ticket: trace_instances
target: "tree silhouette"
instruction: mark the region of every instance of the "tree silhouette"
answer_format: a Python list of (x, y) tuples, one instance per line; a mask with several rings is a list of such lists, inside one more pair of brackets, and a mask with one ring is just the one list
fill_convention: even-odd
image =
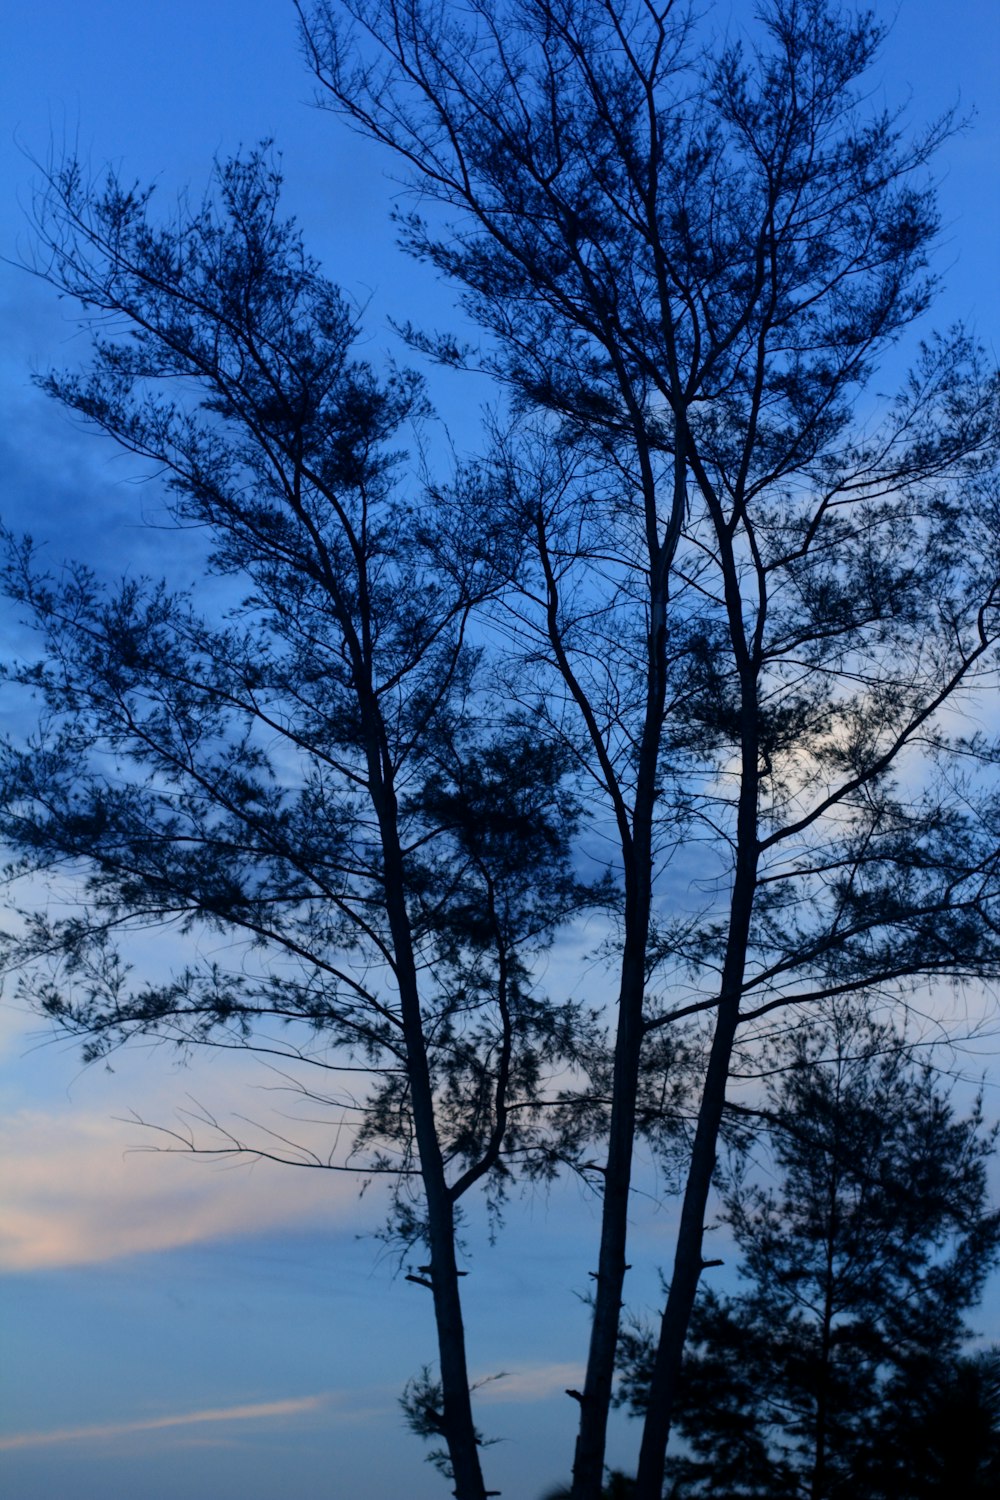
[[(822, 0), (770, 0), (758, 9), (750, 41), (722, 39), (684, 5), (633, 0), (476, 0), (458, 9), (423, 0), (322, 0), (299, 4), (306, 50), (328, 105), (390, 151), (418, 200), (399, 220), (404, 246), (453, 281), (482, 341), (411, 331), (413, 345), (451, 367), (484, 369), (507, 390), (516, 419), (498, 461), (527, 552), (504, 618), (522, 641), (523, 671), (587, 773), (617, 858), (620, 939), (613, 1055), (591, 1122), (601, 1150), (602, 1233), (574, 1471), (573, 1500), (597, 1500), (625, 1280), (630, 1180), (636, 1135), (671, 1111), (679, 1024), (702, 1016), (700, 1098), (637, 1478), (639, 1500), (659, 1500), (674, 1395), (703, 1261), (703, 1231), (731, 1067), (765, 1020), (841, 993), (905, 993), (927, 975), (997, 975), (997, 825), (973, 768), (995, 765), (994, 752), (947, 714), (995, 672), (998, 388), (995, 372), (961, 330), (928, 342), (895, 403), (875, 395), (876, 370), (934, 294), (926, 263), (937, 227), (928, 164), (953, 122), (913, 135), (873, 103), (866, 77), (882, 40), (877, 22)], [(707, 893), (700, 907), (677, 900), (693, 869)]]
[[(30, 968), (27, 993), (97, 1056), (137, 1034), (274, 1054), (322, 1080), (308, 1090), (348, 1126), (325, 1157), (271, 1134), (251, 1144), (222, 1132), (209, 1149), (386, 1177), (395, 1185), (390, 1233), (430, 1251), (419, 1280), (434, 1296), (442, 1387), (439, 1427), (462, 1500), (484, 1496), (470, 1397), (455, 1244), (460, 1200), (478, 1184), (495, 1203), (531, 1139), (541, 1080), (573, 1057), (575, 1009), (548, 1007), (532, 981), (530, 962), (587, 894), (566, 865), (577, 812), (560, 747), (536, 742), (489, 690), (481, 654), (466, 643), (470, 614), (509, 572), (488, 489), (461, 477), (453, 489), (408, 489), (396, 443), (423, 401), (418, 379), (403, 372), (383, 381), (352, 353), (357, 321), (278, 212), (279, 176), (264, 151), (219, 167), (213, 197), (158, 223), (148, 194), (112, 178), (93, 189), (70, 162), (50, 178), (40, 217), (46, 277), (99, 315), (90, 371), (47, 376), (50, 393), (165, 474), (177, 525), (200, 528), (212, 547), (197, 599), (132, 575), (114, 588), (81, 564), (45, 572), (30, 541), (9, 537), (4, 583), (44, 636), (44, 657), (9, 672), (43, 701), (42, 727), (27, 745), (5, 742), (0, 763), (0, 831), (25, 871), (80, 873), (79, 906), (67, 916), (32, 909), (7, 945), (9, 962)], [(192, 963), (164, 981), (129, 974), (128, 933), (148, 926), (224, 934), (235, 947), (232, 962)]]
[[(749, 45), (721, 40), (673, 0), (348, 0), (299, 6), (307, 55), (330, 103), (402, 161), (423, 207), (399, 221), (407, 247), (454, 281), (482, 345), (409, 329), (418, 354), (487, 373), (509, 401), (480, 460), (446, 483), (412, 484), (397, 449), (423, 401), (418, 379), (399, 371), (383, 381), (350, 351), (355, 319), (276, 211), (276, 180), (261, 156), (222, 169), (218, 201), (158, 224), (147, 195), (116, 179), (94, 189), (72, 163), (52, 174), (41, 212), (42, 274), (98, 314), (92, 374), (50, 376), (51, 394), (165, 473), (180, 524), (200, 527), (212, 549), (196, 601), (132, 579), (109, 592), (83, 567), (49, 577), (13, 538), (6, 587), (46, 633), (42, 660), (15, 673), (44, 699), (40, 736), (4, 752), (0, 830), (28, 872), (68, 869), (85, 880), (79, 910), (65, 920), (29, 913), (13, 959), (56, 966), (42, 1003), (98, 1051), (137, 1032), (291, 1052), (307, 1067), (346, 1067), (347, 1166), (396, 1179), (395, 1232), (427, 1244), (441, 1360), (414, 1421), (444, 1440), (460, 1500), (485, 1494), (468, 1386), (455, 1242), (458, 1203), (475, 1186), (499, 1203), (513, 1168), (579, 1170), (601, 1193), (601, 1225), (572, 1500), (598, 1500), (626, 1280), (633, 1160), (640, 1135), (680, 1173), (684, 1200), (646, 1408), (635, 1495), (660, 1500), (667, 1439), (704, 1256), (704, 1226), (731, 1080), (782, 1030), (838, 996), (904, 1005), (921, 986), (1000, 977), (999, 751), (974, 721), (995, 686), (1000, 619), (1000, 381), (977, 343), (960, 328), (922, 344), (896, 398), (880, 396), (879, 370), (934, 295), (928, 264), (937, 224), (929, 166), (952, 121), (910, 134), (870, 93), (880, 29), (824, 0), (764, 0)], [(584, 835), (611, 864), (603, 954), (612, 966), (603, 1024), (538, 995), (531, 967), (564, 918), (598, 896), (580, 885)], [(245, 938), (246, 965), (131, 980), (120, 937), (149, 921)]]
[[(748, 1169), (746, 1156), (722, 1180), (723, 1211), (737, 1245), (745, 1291), (729, 1296), (708, 1292), (696, 1304), (678, 1422), (692, 1453), (671, 1463), (676, 1495), (871, 1497), (973, 1492), (995, 1463), (998, 1429), (994, 1355), (962, 1358), (966, 1320), (1000, 1254), (1000, 1214), (988, 1202), (987, 1166), (994, 1153), (997, 1131), (984, 1129), (980, 1101), (961, 1119), (930, 1069), (915, 1065), (902, 1037), (865, 1017), (843, 1011), (776, 1046), (758, 1117), (763, 1125), (768, 1177)], [(631, 1339), (626, 1391), (635, 1409), (645, 1400), (649, 1345), (639, 1334)]]

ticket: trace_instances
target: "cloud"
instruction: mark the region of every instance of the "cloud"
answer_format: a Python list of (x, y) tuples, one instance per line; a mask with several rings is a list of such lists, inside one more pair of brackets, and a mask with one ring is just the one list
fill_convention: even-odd
[(0, 1436), (0, 1450), (42, 1447), (62, 1443), (116, 1438), (133, 1434), (201, 1424), (272, 1420), (315, 1411), (329, 1404), (332, 1398), (329, 1392), (302, 1397), (222, 1408), (210, 1408), (186, 1413), (114, 1423), (97, 1424)]
[[(140, 1102), (144, 1117), (178, 1127), (177, 1103), (192, 1082), (223, 1124), (248, 1111), (289, 1137), (328, 1151), (339, 1124), (334, 1112), (314, 1123), (276, 1115), (276, 1104), (253, 1085), (262, 1075), (223, 1058), (222, 1065), (189, 1069), (184, 1076), (162, 1066), (162, 1055), (124, 1061), (114, 1077), (93, 1068), (82, 1073), (74, 1060), (49, 1056), (41, 1068), (33, 1056), (23, 1060), (23, 1075), (0, 1119), (0, 1195), (6, 1208), (0, 1224), (0, 1270), (25, 1271), (100, 1262), (138, 1253), (166, 1250), (222, 1238), (292, 1228), (361, 1231), (380, 1218), (379, 1202), (358, 1202), (359, 1176), (266, 1163), (211, 1159), (148, 1149), (162, 1143), (155, 1136), (124, 1118)], [(206, 1124), (194, 1130), (204, 1144), (217, 1144)], [(13, 1058), (3, 1070), (9, 1080), (17, 1079)], [(67, 1089), (66, 1062), (74, 1073)]]
[(580, 1385), (583, 1377), (582, 1365), (572, 1362), (558, 1363), (554, 1362), (527, 1367), (500, 1375), (482, 1377), (477, 1383), (477, 1399), (494, 1403), (532, 1401), (542, 1399)]

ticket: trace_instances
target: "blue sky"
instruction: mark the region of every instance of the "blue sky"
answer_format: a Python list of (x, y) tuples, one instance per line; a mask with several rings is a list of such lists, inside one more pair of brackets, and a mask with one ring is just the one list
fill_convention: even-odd
[[(133, 1109), (165, 1122), (198, 1100), (221, 1113), (266, 1109), (268, 1077), (246, 1061), (203, 1057), (182, 1071), (163, 1050), (142, 1049), (85, 1072), (72, 1045), (49, 1041), (9, 997), (0, 1013), (0, 1122), (5, 1210), (0, 1248), (6, 1355), (0, 1437), (0, 1485), (11, 1500), (77, 1500), (133, 1494), (145, 1500), (272, 1500), (276, 1494), (424, 1498), (447, 1492), (403, 1429), (395, 1400), (404, 1381), (434, 1354), (427, 1294), (402, 1280), (367, 1231), (378, 1225), (378, 1205), (334, 1175), (267, 1167), (227, 1172), (189, 1159), (130, 1152), (144, 1135), (122, 1119)], [(397, 188), (386, 176), (391, 164), (334, 118), (310, 108), (312, 89), (296, 47), (291, 5), (278, 0), (35, 1), (6, 16), (0, 71), (0, 253), (16, 259), (32, 253), (24, 209), (30, 203), (35, 159), (72, 148), (98, 169), (109, 159), (140, 179), (158, 178), (163, 196), (207, 182), (212, 157), (273, 135), (283, 153), (289, 203), (329, 273), (367, 307), (367, 353), (400, 355), (389, 319), (447, 323), (449, 293), (395, 250), (387, 217)], [(480, 1225), (470, 1226), (469, 1339), (476, 1373), (510, 1372), (483, 1394), (483, 1426), (505, 1439), (491, 1454), (491, 1473), (506, 1495), (525, 1498), (568, 1473), (575, 1408), (561, 1392), (577, 1380), (586, 1344), (585, 1293), (597, 1210), (570, 1185), (515, 1205), (499, 1252), (490, 1251)], [(40, 282), (0, 265), (1, 511), (63, 552), (156, 567), (165, 537), (140, 525), (156, 496), (127, 459), (73, 425), (30, 386), (29, 371), (84, 357), (69, 308)], [(970, 320), (994, 347), (1000, 339), (1000, 103), (1000, 9), (982, 0), (879, 0), (876, 11), (896, 20), (875, 86), (921, 121), (954, 103), (980, 114), (969, 133), (951, 142), (941, 156), (943, 295), (933, 321)], [(668, 1254), (672, 1208), (637, 1211), (637, 1260), (651, 1268), (637, 1295), (656, 1303), (655, 1260)], [(434, 389), (458, 447), (475, 445), (468, 415), (488, 392), (438, 378)], [(1000, 1338), (995, 1299), (980, 1320)], [(24, 644), (16, 621), (5, 622), (9, 639)], [(630, 1448), (618, 1432), (611, 1457)]]

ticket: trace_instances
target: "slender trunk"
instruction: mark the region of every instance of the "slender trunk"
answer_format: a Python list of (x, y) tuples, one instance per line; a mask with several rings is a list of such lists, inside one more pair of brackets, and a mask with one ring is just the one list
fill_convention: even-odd
[(433, 1102), (422, 1035), (412, 1045), (407, 1026), (407, 1048), (415, 1128), (426, 1200), (430, 1267), (443, 1402), (440, 1427), (451, 1460), (457, 1500), (485, 1500), (486, 1491), (479, 1458), (479, 1450), (472, 1410), (455, 1245), (453, 1204), (447, 1186), (433, 1114)]
[(813, 1463), (810, 1490), (810, 1500), (821, 1500), (825, 1490), (825, 1479), (830, 1396), (830, 1369), (834, 1299), (834, 1258), (837, 1233), (837, 1167), (835, 1161), (832, 1165), (829, 1191), (824, 1300), (821, 1333), (820, 1366), (816, 1402)]
[(643, 1432), (635, 1494), (636, 1500), (661, 1500), (667, 1447), (681, 1371), (685, 1342), (702, 1269), (705, 1213), (714, 1171), (733, 1045), (739, 1020), (739, 1009), (756, 883), (758, 786), (756, 713), (745, 711), (742, 753), (743, 771), (737, 829), (737, 860), (731, 904), (730, 923), (715, 1030), (705, 1079), (684, 1196), (671, 1283), (661, 1325)]
[(439, 1425), (452, 1464), (455, 1500), (485, 1500), (489, 1492), (485, 1488), (472, 1409), (455, 1244), (454, 1202), (447, 1181), (436, 1124), (433, 1093), (420, 1008), (416, 963), (405, 896), (405, 877), (397, 824), (395, 796), (379, 768), (372, 782), (383, 847), (386, 908), (393, 946), (403, 1028), (414, 1128), (426, 1203), (430, 1267), (443, 1402)]
[(602, 1486), (608, 1417), (612, 1394), (625, 1273), (629, 1194), (642, 1033), (645, 951), (648, 916), (648, 901), (641, 943), (639, 932), (634, 933), (623, 963), (608, 1149), (605, 1170), (601, 1236), (590, 1343), (573, 1467), (572, 1500), (598, 1500)]
[(661, 585), (654, 603), (649, 641), (650, 662), (645, 727), (640, 749), (631, 849), (626, 854), (625, 942), (622, 963), (607, 1157), (605, 1162), (601, 1237), (590, 1342), (573, 1468), (572, 1500), (599, 1500), (602, 1487), (607, 1426), (614, 1379), (625, 1273), (630, 1185), (641, 1052), (644, 1031), (643, 1012), (652, 888), (652, 830), (656, 799), (656, 775), (665, 696), (667, 569), (662, 563)]
[(826, 1449), (829, 1402), (829, 1361), (831, 1349), (830, 1341), (831, 1331), (827, 1307), (825, 1311), (822, 1333), (821, 1358), (816, 1404), (813, 1463), (810, 1487), (810, 1500), (821, 1500), (825, 1490)]
[(573, 1467), (572, 1500), (600, 1500), (609, 1412), (612, 1397), (626, 1266), (629, 1196), (644, 1025), (644, 1005), (653, 873), (653, 828), (657, 798), (657, 776), (667, 691), (668, 616), (670, 573), (686, 508), (687, 460), (686, 422), (679, 418), (675, 424), (674, 474), (670, 521), (661, 544), (657, 534), (656, 484), (646, 447), (638, 443), (643, 470), (650, 572), (646, 691), (630, 837), (620, 825), (625, 876), (624, 938), (607, 1157), (605, 1163), (601, 1237), (590, 1342)]
[(731, 996), (721, 1001), (690, 1161), (677, 1240), (673, 1273), (660, 1331), (642, 1439), (636, 1487), (636, 1500), (662, 1500), (665, 1457), (687, 1332), (703, 1265), (702, 1251), (705, 1211), (715, 1166), (717, 1141), (722, 1115), (732, 1047), (738, 1019), (738, 1000)]

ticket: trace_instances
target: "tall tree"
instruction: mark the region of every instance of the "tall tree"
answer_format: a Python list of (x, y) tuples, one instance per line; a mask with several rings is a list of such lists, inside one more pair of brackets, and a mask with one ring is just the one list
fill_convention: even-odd
[[(41, 208), (42, 274), (98, 316), (89, 372), (51, 375), (42, 383), (56, 398), (165, 474), (176, 524), (202, 530), (211, 548), (197, 599), (130, 575), (116, 588), (80, 564), (47, 574), (30, 543), (10, 537), (4, 583), (45, 637), (39, 658), (9, 673), (43, 700), (43, 724), (30, 744), (4, 743), (0, 765), (0, 833), (27, 871), (79, 873), (79, 908), (69, 915), (28, 912), (7, 961), (55, 966), (31, 991), (57, 1023), (85, 1036), (92, 1056), (137, 1034), (272, 1052), (317, 1071), (353, 1123), (341, 1155), (291, 1157), (394, 1181), (393, 1231), (430, 1252), (417, 1277), (433, 1294), (440, 1368), (441, 1405), (422, 1413), (444, 1443), (460, 1500), (484, 1500), (484, 1485), (470, 1400), (455, 1236), (461, 1201), (474, 1187), (501, 1198), (511, 1166), (529, 1145), (540, 1077), (573, 1054), (573, 1007), (554, 1013), (536, 992), (529, 962), (583, 897), (565, 862), (576, 815), (560, 748), (533, 741), (488, 692), (479, 648), (466, 644), (470, 613), (510, 571), (489, 491), (471, 478), (433, 491), (407, 478), (396, 444), (423, 404), (419, 381), (403, 372), (383, 381), (352, 353), (357, 321), (278, 212), (279, 178), (265, 151), (224, 165), (205, 204), (156, 222), (149, 195), (113, 178), (93, 189), (70, 162), (51, 178)], [(235, 963), (186, 968), (164, 982), (128, 974), (128, 933), (147, 926), (224, 932), (237, 947)]]
[[(686, 1495), (810, 1496), (812, 1500), (914, 1494), (933, 1476), (934, 1412), (965, 1386), (972, 1396), (982, 1361), (961, 1361), (967, 1318), (1000, 1254), (1000, 1213), (989, 1203), (988, 1170), (998, 1131), (983, 1128), (981, 1101), (962, 1119), (930, 1067), (916, 1065), (902, 1035), (859, 1014), (836, 1009), (827, 1020), (782, 1039), (769, 1055), (762, 1101), (749, 1112), (762, 1125), (748, 1156), (738, 1154), (722, 1182), (723, 1211), (736, 1243), (745, 1290), (730, 1297), (708, 1293), (697, 1303), (684, 1373), (678, 1423), (692, 1454), (671, 1464), (675, 1493)], [(964, 1459), (972, 1475), (987, 1462), (998, 1435), (983, 1401), (970, 1401)], [(626, 1387), (635, 1408), (645, 1403), (648, 1347), (639, 1337), (631, 1342)], [(917, 1413), (924, 1438), (916, 1442)]]
[[(507, 441), (505, 463), (519, 501), (509, 523), (535, 541), (512, 613), (550, 696), (551, 717), (585, 765), (619, 847), (621, 955), (603, 1189), (602, 1236), (574, 1471), (573, 1500), (597, 1500), (624, 1284), (631, 1161), (645, 1084), (660, 1065), (664, 1031), (694, 1014), (707, 1018), (703, 1083), (639, 1466), (639, 1500), (659, 1500), (674, 1394), (701, 1269), (703, 1229), (734, 1047), (748, 1045), (765, 1015), (839, 993), (905, 988), (928, 977), (997, 974), (997, 821), (972, 768), (995, 765), (995, 752), (971, 733), (963, 739), (952, 708), (996, 680), (998, 379), (961, 331), (928, 343), (896, 402), (880, 402), (872, 384), (880, 362), (932, 299), (927, 259), (937, 225), (927, 166), (952, 122), (912, 135), (871, 105), (864, 81), (882, 39), (877, 22), (822, 0), (769, 0), (758, 9), (752, 46), (714, 37), (671, 0), (476, 0), (460, 9), (420, 0), (325, 0), (299, 7), (307, 53), (332, 107), (395, 153), (427, 208), (400, 219), (404, 245), (455, 281), (484, 346), (413, 332), (413, 342), (449, 365), (484, 368), (507, 388), (523, 429)], [(674, 850), (697, 851), (713, 894), (702, 913), (667, 909), (659, 880)]]

